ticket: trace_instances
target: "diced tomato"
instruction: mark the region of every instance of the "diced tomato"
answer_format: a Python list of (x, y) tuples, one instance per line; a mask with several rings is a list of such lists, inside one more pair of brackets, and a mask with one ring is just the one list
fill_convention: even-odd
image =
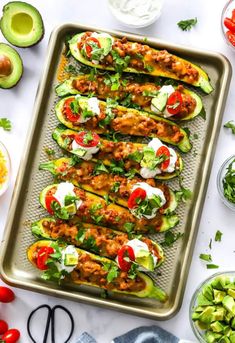
[(124, 245), (118, 252), (118, 257), (117, 255), (118, 263), (118, 264), (121, 270), (128, 272), (130, 269), (133, 261), (134, 263), (135, 259), (135, 256), (133, 248), (127, 245)]
[(183, 100), (182, 101), (182, 96), (180, 92), (178, 91), (174, 91), (169, 97), (167, 101), (167, 103), (166, 107), (169, 113), (173, 115), (178, 114), (180, 112)]
[(232, 31), (228, 31), (227, 30), (226, 35), (230, 43), (234, 46), (235, 46), (235, 33), (231, 32)]
[(64, 103), (63, 109), (63, 113), (65, 113), (67, 119), (72, 122), (77, 122), (80, 117), (80, 114), (79, 113), (75, 113), (72, 111), (71, 104), (74, 100), (76, 98), (71, 98), (67, 99)]
[(145, 190), (139, 187), (132, 192), (128, 200), (128, 206), (131, 210), (132, 209), (138, 206), (138, 202), (139, 200), (143, 201), (146, 198), (147, 194)]
[(227, 17), (224, 19), (224, 24), (228, 30), (233, 31), (231, 32), (235, 33), (235, 22), (231, 19)]
[(47, 261), (50, 256), (50, 255), (54, 253), (54, 249), (52, 247), (44, 246), (39, 249), (37, 259), (37, 267), (41, 270), (47, 270), (48, 268), (48, 266), (46, 264)]
[(85, 49), (87, 57), (90, 58), (92, 57), (92, 54), (93, 48), (90, 43), (92, 42), (93, 43), (98, 47), (96, 48), (101, 48), (100, 42), (94, 37), (88, 37), (85, 42)]
[(156, 156), (160, 157), (161, 156), (163, 155), (167, 157), (165, 161), (162, 162), (160, 167), (162, 171), (163, 170), (167, 169), (170, 163), (170, 150), (165, 146), (161, 146), (156, 152)]
[(233, 9), (232, 12), (232, 17), (231, 18), (234, 23), (235, 21), (235, 9)]
[(98, 145), (100, 140), (100, 139), (99, 135), (94, 132), (90, 132), (82, 131), (78, 133), (77, 133), (74, 138), (77, 143), (78, 144), (83, 147), (94, 147)]
[(45, 202), (46, 208), (49, 213), (52, 214), (54, 213), (53, 209), (51, 207), (52, 202), (54, 202), (54, 201), (58, 203), (59, 204), (60, 204), (58, 200), (53, 196), (52, 195), (48, 195), (47, 197), (46, 195)]

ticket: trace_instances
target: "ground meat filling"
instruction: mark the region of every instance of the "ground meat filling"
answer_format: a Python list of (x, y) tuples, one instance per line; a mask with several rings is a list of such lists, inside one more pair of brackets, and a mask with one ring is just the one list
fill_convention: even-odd
[[(149, 67), (163, 72), (165, 71), (170, 73), (179, 79), (183, 79), (189, 83), (193, 84), (198, 81), (199, 77), (199, 73), (197, 69), (190, 63), (175, 56), (171, 54), (166, 50), (160, 50), (158, 51), (146, 45), (135, 42), (135, 43), (127, 41), (126, 36), (121, 39), (114, 38), (114, 41), (111, 52), (100, 61), (100, 65), (115, 67), (115, 59), (112, 54), (112, 50), (121, 58), (130, 57), (130, 60), (128, 64), (128, 67), (134, 68), (141, 72), (149, 72)], [(78, 48), (80, 51), (83, 47), (87, 38), (87, 37), (91, 36), (92, 32), (86, 32), (82, 37), (80, 42), (78, 44)]]
[[(83, 201), (76, 214), (76, 217), (83, 222), (97, 224), (104, 226), (110, 227), (121, 231), (125, 231), (125, 223), (133, 223), (133, 232), (155, 232), (160, 230), (163, 220), (162, 215), (158, 214), (152, 219), (147, 219), (143, 218), (139, 219), (132, 215), (129, 210), (124, 208), (120, 209), (117, 205), (111, 204), (107, 205), (105, 200), (92, 195), (88, 197), (86, 192), (74, 186), (74, 191), (77, 197), (78, 197)], [(46, 196), (53, 196), (56, 191), (56, 187), (53, 187), (47, 192)]]
[(133, 280), (128, 278), (128, 274), (125, 272), (120, 272), (118, 276), (112, 282), (108, 283), (107, 276), (108, 272), (104, 270), (102, 262), (94, 261), (88, 253), (80, 255), (78, 263), (74, 271), (70, 274), (72, 281), (80, 283), (80, 282), (84, 283), (83, 282), (98, 286), (106, 289), (111, 290), (115, 289), (120, 291), (133, 292), (137, 292), (145, 289), (146, 285), (144, 280), (138, 276)]
[[(121, 199), (127, 201), (132, 191), (133, 186), (137, 183), (142, 181), (142, 179), (138, 177), (135, 177), (131, 179), (118, 175), (103, 173), (96, 175), (93, 174), (94, 167), (94, 163), (90, 162), (84, 162), (74, 167), (69, 167), (67, 170), (63, 168), (63, 172), (61, 176), (59, 174), (59, 179), (65, 181), (69, 181), (74, 180), (75, 184), (86, 185), (90, 187), (95, 191), (103, 191), (108, 194), (115, 199)], [(166, 199), (165, 205), (161, 208), (159, 210), (160, 213), (164, 212), (164, 209), (168, 208), (171, 199), (169, 189), (167, 185), (158, 183), (153, 179), (147, 179), (145, 182), (151, 186), (160, 188), (163, 192)], [(114, 184), (118, 185), (115, 189), (113, 186)]]
[[(97, 248), (100, 255), (113, 259), (115, 259), (118, 253), (119, 249), (129, 241), (128, 234), (124, 233), (118, 233), (106, 228), (95, 226), (90, 225), (83, 226), (83, 224), (72, 225), (61, 220), (57, 220), (56, 222), (45, 220), (42, 223), (45, 233), (49, 235), (52, 239), (56, 240), (60, 238), (64, 239), (71, 244), (78, 246), (85, 249), (93, 251), (97, 253)], [(146, 243), (149, 249), (158, 259), (159, 262), (162, 258), (156, 245), (153, 244), (151, 240), (145, 237), (142, 237), (141, 240)], [(87, 244), (91, 239), (94, 241), (94, 249), (88, 249)], [(77, 234), (82, 231), (84, 235), (83, 241), (77, 239)]]
[[(139, 105), (143, 109), (149, 109), (151, 105), (152, 96), (142, 95), (146, 92), (151, 92), (153, 93), (158, 91), (160, 87), (153, 83), (149, 82), (142, 84), (137, 82), (131, 81), (127, 81), (124, 87), (121, 82), (118, 90), (114, 91), (111, 90), (111, 85), (105, 85), (105, 76), (100, 75), (96, 76), (96, 80), (89, 80), (89, 76), (85, 75), (73, 80), (72, 86), (82, 94), (87, 94), (91, 92), (95, 94), (99, 98), (103, 99), (112, 98), (122, 100), (131, 95), (130, 99), (132, 103)], [(177, 90), (181, 92), (182, 98), (182, 103), (180, 112), (175, 117), (183, 118), (187, 116), (192, 113), (195, 109), (196, 105), (196, 100), (189, 94), (184, 94), (184, 87), (181, 85), (177, 87)], [(127, 107), (132, 107), (131, 105)]]

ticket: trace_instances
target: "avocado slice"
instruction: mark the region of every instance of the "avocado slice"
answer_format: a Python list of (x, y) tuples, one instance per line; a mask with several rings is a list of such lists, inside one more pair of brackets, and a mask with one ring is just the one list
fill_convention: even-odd
[(0, 26), (2, 33), (8, 42), (18, 47), (29, 47), (35, 45), (40, 42), (44, 35), (44, 26), (42, 18), (38, 10), (33, 6), (25, 2), (18, 1), (14, 1), (6, 4), (3, 8), (3, 14), (0, 22)]
[(223, 300), (222, 303), (226, 310), (234, 316), (235, 316), (235, 304), (234, 300), (231, 296), (227, 295), (226, 295)]
[(4, 43), (0, 43), (0, 88), (8, 89), (13, 87), (18, 83), (22, 76), (23, 72), (23, 65), (21, 57), (15, 49)]
[(226, 296), (226, 292), (219, 290), (213, 289), (213, 291), (214, 303), (217, 304), (222, 302), (224, 297)]
[(213, 343), (218, 342), (218, 341), (222, 336), (222, 334), (216, 333), (212, 331), (207, 331), (204, 337), (205, 337), (205, 341), (208, 343)]
[(232, 296), (235, 300), (235, 290), (233, 289), (228, 289), (227, 294), (228, 292), (228, 295)]
[(224, 325), (219, 322), (220, 321), (216, 321), (210, 325), (210, 327), (213, 332), (222, 333), (224, 332)]
[[(116, 288), (114, 282), (114, 287), (112, 288), (112, 292), (116, 292), (118, 293), (130, 295), (142, 298), (153, 298), (162, 302), (166, 302), (168, 298), (167, 294), (160, 288), (154, 284), (153, 280), (149, 276), (141, 272), (137, 272), (137, 276), (143, 281), (144, 285), (143, 289), (136, 291), (137, 290), (129, 291), (123, 291)], [(34, 257), (35, 251), (39, 248), (43, 246), (49, 246), (54, 242), (50, 240), (41, 240), (34, 243), (28, 248), (27, 253), (28, 260), (36, 267), (35, 259)], [(79, 256), (84, 254), (89, 255), (92, 261), (100, 263), (104, 265), (107, 264), (113, 267), (117, 268), (116, 262), (104, 257), (102, 257), (78, 248), (76, 248)], [(75, 285), (82, 285), (80, 284), (101, 288), (107, 288), (102, 285), (94, 282), (89, 281), (83, 281), (79, 280), (73, 281), (67, 278), (64, 280), (57, 280), (62, 283), (65, 282), (73, 283)]]
[(212, 319), (212, 315), (215, 310), (215, 307), (213, 306), (208, 306), (203, 310), (205, 311), (201, 312), (199, 318), (197, 319), (201, 321), (199, 322), (202, 322), (206, 324), (210, 324)]
[(65, 254), (64, 261), (64, 265), (67, 266), (73, 266), (77, 264), (78, 263), (78, 259), (76, 255), (75, 257), (73, 254)]

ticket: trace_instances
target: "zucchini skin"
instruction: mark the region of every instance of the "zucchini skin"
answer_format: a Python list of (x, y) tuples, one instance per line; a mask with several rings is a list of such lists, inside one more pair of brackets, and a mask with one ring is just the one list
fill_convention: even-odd
[[(163, 124), (165, 123), (173, 129), (173, 127), (177, 127), (179, 131), (183, 136), (183, 137), (178, 143), (173, 141), (172, 139), (166, 136), (161, 136), (156, 133), (149, 134), (148, 137), (154, 138), (158, 138), (162, 141), (173, 145), (178, 147), (181, 151), (186, 153), (191, 150), (192, 146), (190, 142), (189, 138), (185, 130), (178, 126), (176, 123), (161, 117), (151, 114), (147, 112), (139, 111), (134, 109), (128, 108), (121, 106), (116, 106), (116, 109), (121, 112), (125, 113), (127, 112), (136, 116), (148, 117), (155, 121)], [(70, 121), (66, 119), (62, 112), (64, 103), (66, 100), (72, 97), (67, 97), (62, 99), (56, 104), (55, 109), (55, 113), (58, 119), (61, 123), (67, 127), (76, 131), (80, 131), (84, 128), (84, 124), (75, 125)], [(99, 134), (110, 133), (111, 129), (107, 127), (103, 128), (97, 128), (93, 130)], [(100, 104), (106, 108), (106, 102), (100, 100)], [(88, 98), (84, 97), (80, 97), (79, 100), (88, 100)], [(142, 136), (144, 135), (139, 135)]]
[[(140, 291), (132, 292), (122, 291), (115, 288), (112, 289), (112, 292), (123, 294), (131, 295), (142, 298), (153, 298), (162, 302), (166, 302), (168, 298), (167, 294), (157, 286), (156, 286), (151, 278), (147, 275), (141, 272), (137, 272), (137, 276), (144, 281), (146, 285), (144, 289)], [(34, 243), (28, 248), (27, 252), (27, 256), (29, 261), (33, 266), (37, 268), (36, 264), (34, 260), (34, 252), (39, 248), (45, 246), (50, 246), (53, 241), (49, 240), (41, 240)], [(104, 257), (101, 257), (78, 248), (76, 249), (79, 255), (85, 254), (90, 256), (93, 261), (108, 263), (111, 265), (116, 266), (116, 263), (113, 261)], [(69, 276), (65, 281), (71, 283), (81, 285), (86, 285), (99, 288), (107, 289), (106, 287), (93, 283), (89, 282), (85, 282), (77, 280), (75, 281), (71, 280)]]
[[(89, 81), (89, 74), (87, 75), (80, 75), (76, 77), (72, 77), (68, 79), (60, 84), (55, 88), (56, 94), (60, 97), (79, 94), (84, 95), (89, 95), (89, 92), (83, 92), (78, 90), (74, 87), (73, 86), (73, 82), (77, 80), (84, 80)], [(196, 102), (196, 106), (195, 110), (191, 113), (190, 112), (187, 116), (183, 117), (172, 116), (170, 119), (174, 121), (176, 120), (183, 121), (191, 120), (200, 114), (204, 109), (201, 97), (199, 95), (192, 91), (184, 88), (183, 94), (184, 93), (191, 96)], [(119, 90), (111, 92), (111, 86), (108, 95), (106, 95), (103, 93), (99, 93), (99, 88), (94, 90), (93, 92), (94, 96), (96, 96), (100, 99), (106, 100), (106, 99), (110, 97), (115, 99), (117, 95)], [(142, 109), (143, 111), (151, 113), (156, 115), (151, 109), (149, 106), (145, 108), (143, 105)], [(163, 112), (162, 114), (158, 114), (158, 116), (163, 116)], [(132, 108), (131, 104), (129, 107)], [(154, 82), (153, 85), (155, 85)], [(134, 80), (133, 83), (134, 85)]]
[[(191, 67), (197, 70), (199, 74), (198, 80), (193, 82), (189, 82), (186, 77), (180, 78), (176, 75), (169, 71), (156, 68), (150, 71), (146, 70), (139, 70), (132, 67), (128, 67), (123, 70), (123, 72), (135, 73), (146, 74), (154, 76), (163, 77), (169, 78), (185, 82), (194, 86), (202, 89), (205, 93), (209, 94), (213, 91), (213, 87), (210, 83), (208, 75), (203, 69), (196, 65), (175, 55), (171, 55), (176, 57), (177, 61), (189, 64), (191, 65)], [(100, 64), (95, 64), (85, 58), (81, 53), (77, 47), (77, 43), (85, 32), (74, 35), (69, 42), (69, 46), (71, 53), (75, 59), (82, 63), (86, 65), (100, 69), (113, 71), (116, 69), (112, 66), (107, 66)], [(155, 54), (159, 50), (152, 48), (151, 49)], [(143, 59), (145, 62), (145, 55)]]
[[(108, 194), (109, 199), (113, 202), (124, 207), (128, 208), (127, 199), (118, 194), (119, 193), (113, 194), (110, 189), (107, 190), (97, 189), (92, 186), (91, 180), (84, 182), (79, 182), (76, 178), (71, 176), (68, 178), (66, 178), (66, 170), (64, 166), (66, 162), (66, 157), (61, 159), (47, 162), (39, 165), (39, 170), (48, 170), (51, 174), (55, 176), (58, 181), (68, 181), (72, 183), (76, 186), (81, 188), (87, 191), (103, 197)], [(166, 206), (162, 209), (159, 211), (164, 214), (168, 214), (174, 212), (178, 205), (178, 202), (175, 195), (174, 191), (168, 187), (170, 198), (167, 208)], [(63, 168), (62, 175), (57, 169)], [(92, 177), (96, 177), (92, 173), (88, 176)], [(89, 165), (86, 161), (84, 167), (84, 168)], [(125, 179), (128, 185), (128, 178)], [(136, 179), (136, 182), (139, 182), (140, 179)], [(67, 159), (67, 163), (69, 164), (69, 159)], [(99, 174), (105, 174), (104, 172)], [(68, 170), (69, 172), (69, 167)]]
[[(73, 154), (73, 153), (66, 148), (66, 145), (62, 137), (62, 134), (76, 134), (76, 131), (69, 129), (62, 125), (59, 125), (54, 131), (52, 135), (53, 138), (61, 148)], [(179, 160), (179, 169), (176, 171), (172, 173), (168, 173), (160, 174), (155, 176), (155, 179), (160, 180), (168, 180), (178, 176), (182, 171), (184, 166), (183, 161), (181, 157), (177, 151), (177, 155)], [(107, 159), (102, 160), (103, 164), (106, 166), (110, 166), (111, 162), (110, 159), (106, 158)], [(139, 143), (134, 143), (136, 147), (142, 147), (146, 146), (146, 145)], [(92, 161), (96, 163), (98, 162), (98, 159), (94, 157), (93, 159), (92, 157)], [(138, 169), (136, 173), (138, 173), (139, 175), (139, 173)], [(42, 165), (39, 167), (42, 168)], [(101, 141), (102, 143), (102, 138)]]
[[(107, 205), (104, 199), (94, 194), (84, 191), (77, 187), (73, 187), (78, 190), (76, 191), (81, 191), (85, 198), (85, 202), (87, 199), (90, 203), (85, 216), (82, 214), (81, 210), (78, 209), (77, 213), (73, 216), (74, 220), (80, 222), (82, 221), (87, 223), (96, 224), (107, 227), (122, 231), (123, 232), (128, 232), (128, 230), (125, 226), (126, 223), (133, 223), (133, 233), (148, 233), (163, 232), (168, 230), (174, 227), (178, 224), (179, 220), (178, 216), (173, 214), (167, 216), (158, 214), (153, 219), (149, 220), (139, 219), (135, 217), (126, 209), (118, 205), (112, 203)], [(56, 188), (59, 184), (52, 184), (43, 189), (40, 194), (39, 199), (41, 205), (46, 209), (46, 195), (51, 189)], [(116, 217), (120, 217), (121, 213), (123, 216), (123, 225), (120, 220), (116, 222)], [(97, 224), (96, 217), (101, 216), (102, 213), (102, 217)], [(94, 209), (93, 205), (98, 205), (102, 207)], [(157, 221), (157, 224), (154, 222)]]
[[(74, 239), (66, 233), (66, 236), (61, 235), (56, 238), (53, 238), (50, 232), (46, 232), (46, 230), (43, 224), (44, 221), (51, 222), (57, 222), (53, 217), (45, 217), (31, 224), (31, 228), (33, 235), (40, 239), (45, 239), (56, 240), (61, 237), (67, 244), (72, 244), (84, 250), (99, 254), (101, 256), (113, 259), (112, 257), (106, 255), (103, 251), (103, 245), (99, 252), (92, 250), (92, 246), (87, 246), (83, 241), (79, 240), (75, 237)], [(157, 242), (151, 241), (152, 244), (158, 252), (159, 258), (158, 256), (158, 261), (155, 268), (157, 268), (164, 262), (165, 258), (163, 250), (161, 246)], [(76, 224), (77, 231), (76, 236), (80, 229), (86, 230), (90, 228), (98, 229), (100, 227), (96, 225), (92, 224), (80, 223)], [(123, 235), (123, 232), (102, 227), (102, 229), (106, 230), (108, 235), (109, 231), (113, 237)], [(131, 239), (138, 237), (133, 235), (132, 235)], [(76, 225), (71, 224), (70, 227), (74, 227)], [(107, 243), (109, 246), (110, 242), (110, 238)], [(63, 221), (62, 223), (70, 224)], [(91, 234), (89, 237), (93, 237)], [(152, 271), (154, 270), (149, 270)]]

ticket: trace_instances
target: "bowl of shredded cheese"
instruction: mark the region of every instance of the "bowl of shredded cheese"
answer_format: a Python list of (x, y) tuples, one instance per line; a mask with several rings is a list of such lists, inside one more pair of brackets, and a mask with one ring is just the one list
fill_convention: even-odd
[(5, 146), (0, 141), (0, 196), (6, 191), (9, 185), (10, 175), (10, 158), (7, 150)]

